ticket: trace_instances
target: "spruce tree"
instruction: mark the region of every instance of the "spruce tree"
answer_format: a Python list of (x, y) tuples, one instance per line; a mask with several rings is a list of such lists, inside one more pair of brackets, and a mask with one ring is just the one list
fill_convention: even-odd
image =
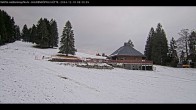
[(46, 18), (44, 18), (43, 21), (45, 23), (46, 27), (47, 37), (46, 35), (47, 41), (45, 42), (46, 44), (45, 48), (50, 48), (51, 47), (50, 43), (51, 45), (51, 28), (49, 20)]
[(51, 31), (50, 36), (50, 41), (51, 39), (50, 43), (50, 46), (53, 47), (58, 47), (58, 32), (57, 25), (56, 21), (52, 19), (50, 22), (50, 33)]
[(168, 46), (167, 41), (166, 35), (164, 31), (164, 29), (162, 29), (162, 25), (159, 23), (158, 23), (154, 36), (152, 39), (152, 51), (151, 55), (153, 56), (151, 56), (154, 63), (160, 65), (166, 65), (167, 61)]
[(45, 17), (43, 20), (41, 17), (37, 24), (37, 26), (33, 26), (32, 29), (32, 33), (34, 37), (33, 39), (36, 44), (40, 47), (43, 48), (58, 47), (58, 33), (57, 24), (55, 20), (51, 19), (51, 21), (48, 21)]
[(14, 27), (13, 29), (14, 25), (13, 27), (14, 23), (14, 19), (9, 16), (5, 11), (4, 14), (5, 12), (4, 16), (5, 14), (4, 19), (4, 20), (6, 31), (7, 36), (6, 43), (9, 43), (13, 42), (13, 41), (14, 37), (13, 39), (14, 35)]
[(4, 21), (4, 16), (5, 16), (3, 12), (3, 11), (0, 10), (0, 45), (2, 45), (6, 43), (7, 39), (7, 33), (5, 25), (6, 25)]
[(168, 55), (169, 59), (168, 64), (169, 62), (169, 66), (176, 67), (179, 61), (177, 54), (176, 48), (177, 48), (176, 42), (174, 38), (172, 36), (172, 38), (170, 42), (169, 53), (168, 51), (169, 54)]
[(44, 48), (48, 48), (49, 46), (49, 33), (46, 20), (43, 20), (41, 17), (39, 21), (38, 20), (37, 31), (37, 36), (36, 45), (37, 43), (39, 47)]
[(37, 35), (37, 29), (35, 25), (33, 24), (32, 28), (31, 29), (31, 41), (32, 43), (36, 43)]
[(162, 65), (166, 65), (167, 61), (168, 47), (168, 43), (165, 32), (162, 28), (162, 32), (161, 36), (162, 34), (161, 39), (161, 53)]
[(158, 24), (156, 30), (156, 31), (152, 40), (152, 53), (151, 57), (154, 63), (160, 65), (162, 60), (160, 55), (161, 53), (160, 43), (161, 41), (160, 40), (161, 26), (162, 25)]
[(32, 31), (32, 27), (31, 27), (27, 30), (29, 31), (29, 35), (27, 41), (28, 42), (32, 42), (32, 34), (31, 36)]
[(15, 40), (20, 40), (21, 39), (20, 28), (19, 26), (15, 25), (15, 33), (14, 37), (15, 35)]
[(10, 32), (10, 36), (9, 43), (11, 43), (15, 41), (16, 40), (15, 36), (16, 38), (15, 33), (15, 23), (14, 18), (13, 16), (9, 22), (10, 22), (10, 28), (9, 26)]
[(0, 45), (2, 45), (6, 43), (11, 43), (15, 41), (16, 40), (15, 31), (16, 33), (15, 29), (16, 25), (15, 26), (14, 18), (8, 15), (4, 10), (0, 10)]
[(60, 50), (59, 53), (66, 54), (67, 57), (68, 55), (69, 54), (75, 55), (76, 50), (74, 44), (74, 34), (72, 29), (72, 25), (71, 25), (70, 21), (67, 21), (63, 30), (63, 32), (61, 38), (61, 42), (60, 40), (61, 47), (58, 49)]
[(154, 36), (155, 32), (153, 26), (150, 30), (146, 43), (145, 48), (144, 55), (145, 55), (147, 60), (152, 60), (151, 56), (152, 54), (152, 40)]
[(24, 42), (28, 42), (29, 40), (30, 34), (27, 26), (26, 23), (23, 27), (22, 32), (22, 38)]

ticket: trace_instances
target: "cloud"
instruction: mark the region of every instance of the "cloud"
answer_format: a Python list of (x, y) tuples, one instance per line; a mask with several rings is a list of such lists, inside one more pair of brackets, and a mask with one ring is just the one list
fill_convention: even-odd
[(158, 23), (162, 24), (167, 36), (168, 41), (173, 37), (177, 39), (179, 37), (177, 33), (183, 28), (187, 28), (191, 30), (196, 28), (196, 7), (155, 7), (143, 7), (139, 6), (129, 7), (81, 7), (69, 7), (55, 6), (45, 7), (41, 6), (33, 7), (34, 6), (28, 7), (5, 7), (0, 7), (0, 8), (6, 11), (9, 15), (14, 17), (17, 24), (22, 28), (25, 23), (29, 27), (33, 25), (38, 23), (37, 22), (40, 18), (55, 19), (57, 23), (59, 31), (59, 36), (61, 35), (64, 26), (67, 20), (70, 20), (72, 24), (75, 36), (76, 44), (76, 48), (79, 50), (87, 50), (91, 52), (98, 52), (103, 53), (110, 54), (117, 49), (130, 39), (132, 40), (134, 44), (136, 49), (143, 53), (147, 37), (151, 27), (157, 28), (156, 27)]

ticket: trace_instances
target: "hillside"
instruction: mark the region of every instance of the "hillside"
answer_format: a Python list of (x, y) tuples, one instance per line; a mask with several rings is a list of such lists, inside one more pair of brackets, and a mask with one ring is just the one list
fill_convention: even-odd
[[(47, 61), (47, 59), (42, 59), (42, 56), (49, 57), (56, 54), (58, 51), (58, 49), (40, 49), (34, 48), (31, 43), (25, 43), (18, 41), (0, 47), (0, 103), (196, 103), (196, 70), (192, 68), (186, 69), (188, 68), (175, 68), (159, 66), (155, 65), (156, 70), (150, 71), (128, 70), (117, 68), (110, 70), (105, 70), (89, 69), (72, 66), (59, 65), (61, 63)], [(83, 57), (89, 56), (87, 54), (77, 52), (76, 56)]]

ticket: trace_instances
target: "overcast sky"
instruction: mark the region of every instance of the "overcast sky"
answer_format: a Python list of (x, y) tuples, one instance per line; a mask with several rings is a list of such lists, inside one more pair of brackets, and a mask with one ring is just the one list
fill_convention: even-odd
[(65, 25), (66, 21), (70, 20), (74, 31), (75, 36), (75, 45), (78, 51), (88, 53), (95, 54), (96, 52), (110, 54), (116, 50), (121, 46), (127, 41), (131, 39), (134, 44), (134, 48), (143, 53), (150, 28), (153, 27), (156, 29), (157, 24), (161, 23), (166, 33), (168, 44), (172, 36), (176, 39), (180, 37), (177, 33), (182, 29), (186, 28), (191, 30), (196, 29), (196, 7), (182, 7), (178, 6), (174, 7), (168, 7), (166, 6), (162, 7), (152, 6), (154, 7), (147, 6), (143, 7), (139, 6), (131, 6), (129, 7), (125, 6), (121, 7), (113, 6), (106, 6), (102, 7), (98, 6), (91, 7), (87, 6), (86, 7), (82, 6), (67, 7), (61, 6), (26, 6), (14, 6), (10, 7), (6, 6), (1, 6), (0, 9), (5, 10), (10, 16), (14, 17), (16, 24), (20, 26), (21, 30), (24, 24), (27, 24), (28, 28), (37, 23), (40, 18), (55, 19), (57, 23), (59, 31), (59, 37), (61, 36), (63, 28)]

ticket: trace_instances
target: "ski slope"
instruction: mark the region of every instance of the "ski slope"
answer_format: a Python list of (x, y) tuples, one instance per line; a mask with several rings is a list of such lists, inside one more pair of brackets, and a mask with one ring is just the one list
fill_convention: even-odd
[[(47, 59), (42, 59), (42, 56), (49, 57), (58, 53), (58, 49), (42, 49), (34, 48), (32, 43), (26, 43), (19, 41), (15, 42), (0, 47), (0, 103), (196, 103), (196, 69), (191, 68), (189, 69), (164, 67), (155, 65), (156, 70), (152, 71), (128, 70), (117, 68), (110, 70), (90, 69), (71, 66), (60, 65), (60, 63), (47, 61)], [(77, 52), (75, 56), (82, 57), (89, 56), (86, 54)]]

